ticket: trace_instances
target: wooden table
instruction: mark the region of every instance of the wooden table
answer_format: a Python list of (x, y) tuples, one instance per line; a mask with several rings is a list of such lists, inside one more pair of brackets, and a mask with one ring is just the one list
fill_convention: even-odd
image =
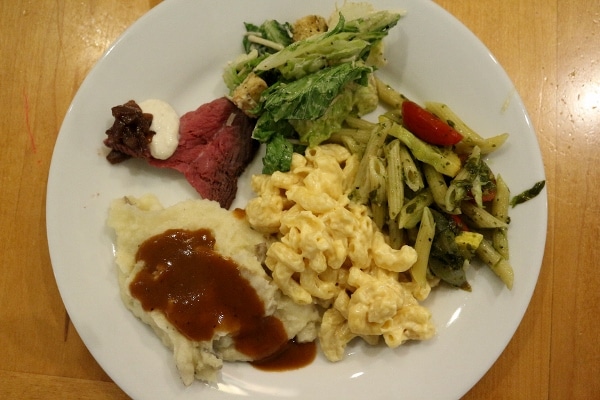
[[(490, 48), (514, 82), (529, 111), (538, 136), (546, 168), (549, 199), (549, 220), (546, 250), (539, 281), (527, 313), (510, 344), (491, 369), (464, 399), (600, 399), (600, 319), (595, 313), (600, 311), (600, 274), (597, 270), (600, 257), (600, 202), (600, 0), (436, 0), (474, 32)], [(68, 1), (64, 0), (0, 1), (0, 101), (1, 107), (0, 156), (0, 255), (0, 398), (120, 399), (126, 397), (96, 363), (69, 322), (53, 277), (46, 238), (45, 223), (45, 195), (48, 170), (56, 136), (69, 104), (86, 74), (116, 37), (159, 1), (139, 0)]]

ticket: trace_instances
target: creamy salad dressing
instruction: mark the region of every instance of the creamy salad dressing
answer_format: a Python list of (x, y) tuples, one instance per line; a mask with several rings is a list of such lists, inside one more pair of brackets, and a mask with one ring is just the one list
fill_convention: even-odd
[(166, 102), (158, 99), (148, 99), (138, 104), (144, 113), (148, 113), (153, 115), (153, 120), (150, 129), (156, 132), (152, 139), (149, 146), (152, 157), (163, 160), (167, 159), (174, 153), (178, 146), (179, 140), (179, 128), (180, 120), (178, 115), (174, 109)]

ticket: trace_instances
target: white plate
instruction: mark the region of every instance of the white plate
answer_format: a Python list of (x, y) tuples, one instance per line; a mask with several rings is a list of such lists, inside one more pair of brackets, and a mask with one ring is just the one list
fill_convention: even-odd
[[(170, 102), (180, 114), (226, 93), (221, 78), (222, 67), (241, 51), (240, 40), (244, 21), (259, 23), (268, 18), (289, 21), (312, 12), (329, 16), (334, 3), (318, 0), (289, 2), (264, 0), (251, 2), (235, 1), (180, 0), (163, 2), (134, 24), (109, 50), (85, 80), (70, 107), (58, 137), (50, 170), (47, 197), (47, 229), (53, 269), (65, 306), (80, 336), (99, 363), (121, 388), (135, 399), (230, 399), (248, 395), (260, 398), (362, 399), (366, 398), (455, 399), (467, 392), (492, 365), (512, 337), (528, 305), (538, 277), (545, 242), (547, 218), (546, 193), (512, 211), (510, 238), (515, 284), (512, 292), (505, 289), (487, 268), (474, 268), (470, 275), (473, 292), (438, 289), (428, 301), (439, 334), (428, 342), (407, 344), (395, 350), (352, 344), (344, 361), (332, 365), (320, 357), (310, 366), (297, 371), (278, 373), (262, 372), (244, 364), (225, 365), (219, 385), (210, 387), (198, 382), (186, 389), (179, 380), (171, 355), (151, 331), (124, 308), (119, 297), (113, 254), (113, 236), (105, 224), (109, 202), (116, 197), (154, 192), (166, 205), (197, 195), (178, 173), (147, 168), (142, 162), (132, 161), (113, 167), (103, 158), (104, 131), (111, 123), (110, 107), (134, 99), (159, 98)], [(540, 152), (529, 118), (512, 83), (494, 57), (463, 25), (431, 1), (383, 0), (372, 2), (380, 9), (405, 9), (408, 13), (386, 39), (389, 64), (382, 72), (384, 78), (418, 101), (432, 100), (449, 103), (470, 125), (486, 136), (507, 131), (511, 135), (506, 147), (488, 159), (494, 171), (500, 172), (515, 194), (531, 186), (534, 182), (545, 179)], [(243, 180), (235, 205), (243, 205), (250, 192)]]

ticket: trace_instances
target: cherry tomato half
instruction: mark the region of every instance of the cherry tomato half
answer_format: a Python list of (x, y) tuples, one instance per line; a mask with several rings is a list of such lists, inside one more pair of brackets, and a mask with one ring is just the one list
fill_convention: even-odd
[(407, 100), (402, 103), (402, 112), (403, 122), (406, 128), (419, 138), (428, 143), (441, 146), (450, 146), (456, 144), (462, 140), (462, 135), (449, 125), (427, 110), (415, 103)]

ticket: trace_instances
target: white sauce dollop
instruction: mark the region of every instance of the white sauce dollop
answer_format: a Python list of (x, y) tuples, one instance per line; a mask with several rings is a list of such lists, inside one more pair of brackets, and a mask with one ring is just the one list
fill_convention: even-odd
[(150, 129), (156, 132), (150, 144), (150, 150), (152, 157), (163, 160), (167, 159), (174, 153), (178, 146), (179, 142), (179, 128), (180, 120), (178, 115), (172, 107), (167, 103), (161, 100), (155, 99), (148, 99), (138, 104), (143, 112), (148, 113), (153, 115), (153, 120)]

